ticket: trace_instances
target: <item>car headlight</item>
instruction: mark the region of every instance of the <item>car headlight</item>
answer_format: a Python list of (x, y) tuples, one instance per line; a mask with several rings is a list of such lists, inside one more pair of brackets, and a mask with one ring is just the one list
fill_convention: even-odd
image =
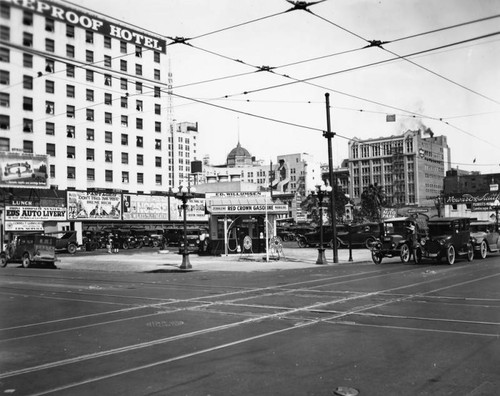
[(472, 243), (476, 243), (477, 241), (475, 237), (472, 237), (471, 240)]
[(440, 239), (439, 242), (440, 245), (444, 245), (446, 242), (446, 240), (444, 239)]
[(426, 239), (425, 238), (421, 240), (420, 243), (423, 247), (426, 243)]

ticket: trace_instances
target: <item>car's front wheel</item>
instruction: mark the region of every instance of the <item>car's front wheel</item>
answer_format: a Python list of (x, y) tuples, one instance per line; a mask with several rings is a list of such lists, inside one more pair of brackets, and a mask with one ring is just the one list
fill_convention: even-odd
[(370, 237), (366, 239), (365, 244), (366, 248), (370, 249), (371, 246), (374, 241), (375, 243), (375, 238), (371, 237)]
[(1, 253), (0, 258), (0, 265), (1, 267), (5, 267), (7, 264), (7, 257), (5, 253)]
[(23, 268), (27, 268), (31, 265), (31, 261), (29, 256), (27, 253), (23, 255), (22, 262), (22, 266)]
[(470, 242), (467, 246), (467, 259), (470, 263), (473, 260), (474, 256), (474, 249), (472, 244)]
[(407, 263), (410, 261), (411, 253), (409, 246), (406, 243), (401, 246), (400, 257), (400, 258), (403, 263)]
[(378, 252), (373, 252), (372, 250), (372, 261), (376, 264), (378, 265), (379, 264), (382, 262), (382, 258), (383, 258), (382, 254)]
[(304, 238), (298, 238), (297, 241), (299, 247), (302, 248), (308, 247), (307, 246), (307, 244)]
[(446, 257), (447, 262), (449, 265), (453, 265), (455, 262), (456, 254), (455, 249), (453, 245), (451, 245), (447, 248)]
[(74, 244), (72, 243), (67, 246), (67, 250), (69, 254), (75, 254), (77, 250), (77, 246)]
[(485, 259), (487, 256), (488, 250), (486, 242), (483, 240), (480, 245), (479, 254), (479, 256), (481, 259)]

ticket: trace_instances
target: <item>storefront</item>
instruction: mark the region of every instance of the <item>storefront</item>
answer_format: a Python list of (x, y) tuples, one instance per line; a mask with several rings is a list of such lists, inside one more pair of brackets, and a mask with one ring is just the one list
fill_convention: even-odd
[(244, 252), (251, 253), (258, 253), (265, 252), (266, 240), (276, 235), (276, 221), (278, 217), (288, 214), (288, 205), (272, 203), (270, 192), (248, 191), (244, 192), (228, 192), (206, 193), (207, 210), (210, 214), (209, 222), (210, 248), (212, 254), (227, 254)]

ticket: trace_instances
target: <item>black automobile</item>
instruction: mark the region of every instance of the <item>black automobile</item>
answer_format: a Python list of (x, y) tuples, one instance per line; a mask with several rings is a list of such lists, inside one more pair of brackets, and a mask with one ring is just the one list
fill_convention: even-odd
[(56, 251), (65, 251), (73, 255), (77, 251), (79, 246), (77, 240), (77, 231), (62, 231), (58, 232), (52, 232), (45, 235), (50, 235), (56, 237), (56, 245), (55, 247)]
[(403, 217), (384, 220), (381, 224), (381, 231), (380, 238), (370, 245), (372, 259), (375, 264), (380, 264), (384, 257), (400, 257), (401, 262), (405, 263), (409, 262), (412, 254), (414, 258), (421, 257), (416, 254), (416, 250), (419, 245), (420, 239), (426, 235), (420, 227), (418, 223), (414, 218)]
[(474, 250), (471, 241), (471, 229), (470, 227), (471, 219), (463, 217), (452, 217), (450, 218), (437, 218), (428, 220), (428, 236), (422, 240), (416, 251), (416, 261), (419, 262), (421, 258), (431, 258), (439, 262), (444, 258), (449, 265), (454, 264), (457, 256), (465, 256), (468, 261), (472, 261), (474, 256)]
[(364, 247), (369, 248), (371, 244), (380, 236), (381, 228), (380, 223), (374, 222), (365, 223), (341, 226), (337, 226), (337, 236), (339, 247), (349, 247), (349, 239), (350, 237), (350, 242), (353, 247)]
[(471, 238), (474, 249), (475, 255), (482, 259), (486, 258), (489, 252), (498, 252), (500, 248), (500, 234), (495, 230), (496, 226), (494, 222), (486, 221), (475, 220), (471, 222)]

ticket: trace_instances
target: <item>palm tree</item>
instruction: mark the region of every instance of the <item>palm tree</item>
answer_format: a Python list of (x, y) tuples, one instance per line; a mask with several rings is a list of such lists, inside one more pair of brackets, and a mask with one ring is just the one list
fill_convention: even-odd
[(371, 184), (366, 188), (364, 190), (361, 195), (361, 212), (364, 217), (371, 221), (381, 221), (381, 215), (382, 207), (386, 202), (386, 196), (383, 187), (379, 186), (376, 182), (375, 184)]

